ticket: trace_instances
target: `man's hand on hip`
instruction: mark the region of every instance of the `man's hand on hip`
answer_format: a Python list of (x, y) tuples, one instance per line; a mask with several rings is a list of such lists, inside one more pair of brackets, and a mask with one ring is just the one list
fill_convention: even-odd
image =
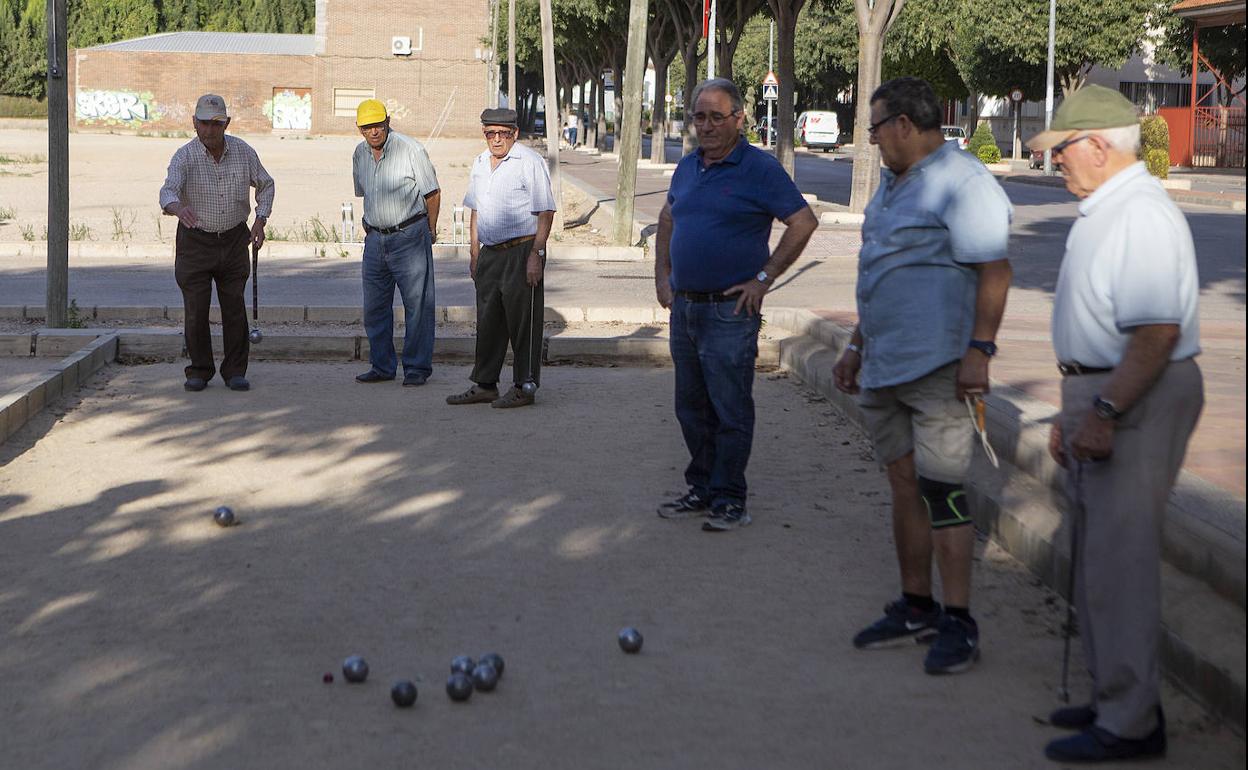
[(250, 239), (254, 248), (259, 249), (263, 244), (265, 240), (265, 228), (267, 221), (263, 218), (257, 217), (250, 229)]
[(856, 379), (861, 367), (861, 357), (858, 352), (846, 349), (842, 354), (834, 366), (833, 372), (835, 385), (841, 392), (852, 395), (859, 393), (860, 388)]
[(526, 282), (531, 287), (536, 287), (542, 280), (544, 265), (544, 259), (534, 250), (529, 253), (526, 263)]
[(731, 287), (723, 292), (726, 296), (739, 295), (733, 314), (739, 314), (743, 308), (748, 316), (753, 316), (761, 312), (763, 300), (769, 289), (768, 285), (754, 278), (752, 278), (744, 282)]
[(972, 348), (965, 353), (958, 366), (956, 385), (956, 395), (959, 400), (963, 400), (969, 395), (982, 395), (989, 392), (989, 357), (978, 349)]

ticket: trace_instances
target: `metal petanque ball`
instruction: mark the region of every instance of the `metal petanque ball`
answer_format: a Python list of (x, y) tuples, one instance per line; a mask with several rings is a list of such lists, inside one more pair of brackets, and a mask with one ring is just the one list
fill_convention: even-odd
[(476, 662), (470, 657), (465, 655), (461, 655), (454, 658), (451, 663), (450, 669), (452, 674), (461, 673), (467, 676), (471, 675), (476, 666)]
[(529, 396), (534, 396), (538, 389), (538, 384), (530, 378), (522, 384), (521, 389), (524, 395)]
[(498, 682), (499, 676), (495, 668), (488, 663), (482, 662), (477, 665), (472, 674), (472, 679), (474, 687), (478, 690), (488, 692), (494, 690)]
[(252, 328), (249, 333), (248, 337), (250, 344), (257, 344), (261, 342), (263, 338), (263, 334), (259, 328)]
[(505, 664), (503, 659), (498, 653), (489, 653), (481, 656), (478, 660), (478, 664), (487, 664), (494, 668), (499, 678), (503, 675)]
[(410, 680), (399, 680), (392, 685), (391, 693), (391, 697), (396, 706), (403, 708), (411, 707), (415, 702), (417, 698), (417, 688)]
[(361, 683), (365, 681), (369, 672), (369, 667), (364, 658), (358, 655), (353, 655), (346, 658), (343, 663), (342, 668), (344, 678), (350, 683)]
[(624, 652), (632, 654), (640, 651), (643, 644), (643, 638), (640, 632), (634, 628), (630, 627), (626, 627), (619, 632), (618, 639), (619, 646)]
[(231, 508), (227, 506), (220, 506), (215, 511), (213, 515), (214, 522), (221, 527), (228, 527), (236, 524), (236, 518), (235, 514)]
[(469, 676), (463, 673), (454, 673), (447, 679), (446, 689), (447, 693), (451, 700), (458, 702), (466, 701), (471, 697), (473, 690), (473, 681)]

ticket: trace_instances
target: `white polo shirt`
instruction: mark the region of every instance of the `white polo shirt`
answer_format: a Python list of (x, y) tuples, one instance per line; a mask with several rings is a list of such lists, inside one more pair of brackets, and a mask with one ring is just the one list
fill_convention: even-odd
[(1187, 359), (1200, 353), (1198, 310), (1199, 283), (1193, 242), (1187, 220), (1157, 180), (1150, 175), (1141, 161), (1118, 173), (1081, 202), (1078, 207), (1080, 215), (1069, 233), (1057, 284), (1052, 321), (1053, 346), (1059, 362), (1076, 363), (1090, 367), (1115, 367), (1121, 362), (1133, 327), (1154, 324), (1178, 324), (1181, 336), (1171, 355), (1172, 362)]

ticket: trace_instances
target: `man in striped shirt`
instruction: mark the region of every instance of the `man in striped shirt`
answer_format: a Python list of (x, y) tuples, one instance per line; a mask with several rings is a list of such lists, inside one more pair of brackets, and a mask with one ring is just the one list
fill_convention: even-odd
[[(491, 403), (494, 408), (512, 408), (534, 404), (534, 395), (523, 387), (527, 381), (535, 389), (540, 377), (540, 362), (535, 351), (541, 340), (544, 301), (543, 280), (547, 241), (556, 207), (545, 159), (527, 146), (516, 144), (518, 132), (516, 111), (508, 109), (486, 109), (481, 117), (487, 149), (474, 160), (464, 205), (471, 210), (470, 231), (470, 273), (475, 283), (477, 303), (477, 332), (475, 364), (470, 377), (474, 384), (465, 392), (447, 397), (447, 404)], [(498, 383), (509, 341), (513, 352), (513, 387), (500, 396)]]
[(405, 308), (405, 331), (402, 355), (404, 387), (423, 386), (432, 372), (435, 320), (434, 276), (431, 245), (435, 241), (441, 194), (435, 172), (424, 147), (415, 140), (392, 130), (385, 106), (375, 98), (363, 101), (357, 108), (357, 125), (364, 140), (356, 148), (352, 159), (355, 195), (364, 198), (363, 223), (366, 234), (363, 261), (364, 324), (370, 347), (370, 369), (355, 379), (363, 384), (395, 380), (398, 362), (393, 340), (393, 296), (397, 285)]
[[(231, 390), (246, 391), (250, 387), (246, 376), (249, 347), (244, 289), (250, 274), (248, 244), (258, 249), (264, 242), (264, 230), (274, 200), (274, 181), (262, 165), (255, 150), (239, 138), (224, 134), (230, 122), (223, 98), (212, 93), (199, 97), (192, 121), (198, 137), (179, 148), (172, 157), (159, 199), (163, 212), (179, 219), (176, 237), (175, 277), (184, 297), (184, 336), (190, 363), (185, 369), (185, 390), (203, 391), (216, 372), (209, 323), (212, 284), (215, 280), (221, 312), (224, 351), (219, 373)], [(251, 211), (249, 188), (255, 188), (256, 216), (250, 229), (246, 223)]]

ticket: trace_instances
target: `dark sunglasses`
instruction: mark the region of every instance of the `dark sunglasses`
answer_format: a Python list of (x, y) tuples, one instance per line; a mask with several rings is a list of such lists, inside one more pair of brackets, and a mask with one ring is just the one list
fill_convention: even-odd
[(489, 140), (500, 138), (510, 137), (512, 134), (512, 130), (491, 130), (483, 132), (484, 136)]

